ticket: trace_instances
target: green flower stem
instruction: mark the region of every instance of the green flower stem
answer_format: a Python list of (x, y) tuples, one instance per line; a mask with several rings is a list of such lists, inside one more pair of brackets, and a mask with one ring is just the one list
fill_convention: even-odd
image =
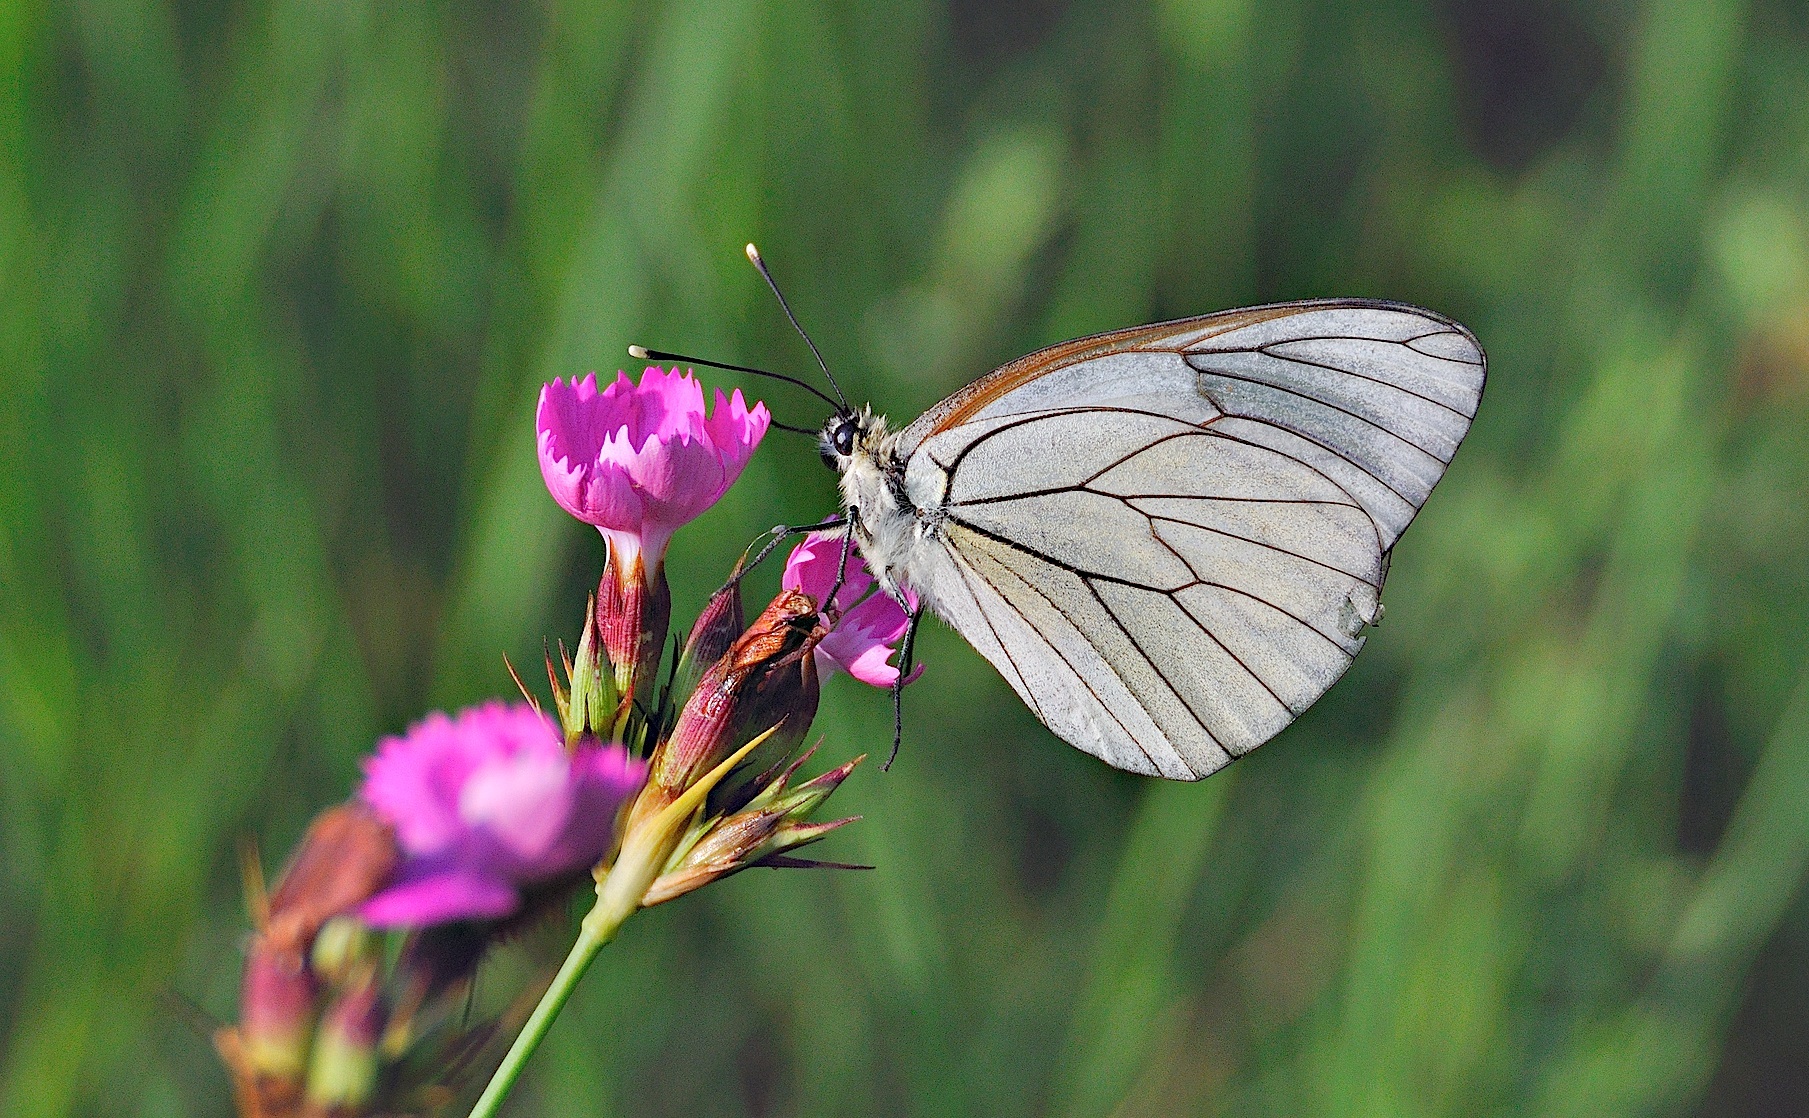
[(494, 1118), (504, 1100), (580, 980), (600, 950), (613, 939), (623, 922), (639, 908), (639, 901), (654, 878), (677, 837), (670, 826), (662, 827), (663, 814), (643, 834), (630, 837), (616, 865), (597, 886), (598, 901), (581, 923), (579, 933), (567, 957), (471, 1111), (470, 1118)]
[(640, 907), (640, 902), (659, 875), (710, 790), (735, 766), (775, 731), (768, 730), (735, 752), (642, 826), (636, 828), (625, 839), (618, 860), (597, 885), (597, 903), (585, 917), (573, 947), (471, 1111), (470, 1118), (494, 1118), (530, 1058), (598, 952), (613, 939), (623, 922)]
[(600, 950), (613, 938), (620, 921), (605, 930), (594, 924), (588, 915), (568, 955), (473, 1108), (470, 1118), (493, 1118), (579, 981)]

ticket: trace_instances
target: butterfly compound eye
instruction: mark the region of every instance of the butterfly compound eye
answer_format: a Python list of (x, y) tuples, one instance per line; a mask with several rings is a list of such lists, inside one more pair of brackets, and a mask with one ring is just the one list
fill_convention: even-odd
[(851, 454), (854, 447), (856, 435), (856, 421), (851, 417), (838, 424), (833, 434), (833, 441), (836, 452), (844, 456)]

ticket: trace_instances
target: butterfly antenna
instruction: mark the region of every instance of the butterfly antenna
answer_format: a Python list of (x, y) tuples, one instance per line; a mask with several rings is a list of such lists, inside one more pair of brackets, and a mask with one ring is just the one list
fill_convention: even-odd
[(786, 424), (776, 420), (769, 420), (769, 424), (772, 428), (805, 436), (815, 440), (820, 438), (821, 431), (815, 429)]
[(774, 294), (787, 318), (806, 343), (840, 402), (839, 406), (842, 414), (851, 414), (852, 410), (816, 345), (795, 316), (755, 245), (748, 243), (745, 249), (747, 257), (760, 273)]
[[(752, 367), (703, 359), (667, 351), (650, 349), (639, 345), (630, 345), (628, 349), (629, 355), (636, 360), (664, 361), (691, 364), (760, 376), (788, 383), (806, 390), (833, 407), (845, 410), (846, 405), (827, 395), (817, 388), (798, 378)], [(801, 430), (814, 436), (817, 432), (800, 428), (785, 428), (792, 430)]]

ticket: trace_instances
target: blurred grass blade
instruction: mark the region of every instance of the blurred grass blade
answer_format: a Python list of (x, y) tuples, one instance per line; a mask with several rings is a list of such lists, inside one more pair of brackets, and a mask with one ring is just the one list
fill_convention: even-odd
[(1727, 831), (1678, 927), (1666, 961), (1667, 971), (1690, 969), (1705, 971), (1705, 988), (1725, 993), (1744, 960), (1766, 940), (1802, 884), (1805, 866), (1809, 864), (1809, 694), (1809, 671), (1804, 671), (1763, 752)]
[(1809, 671), (1805, 671), (1762, 754), (1724, 838), (1683, 915), (1645, 997), (1611, 1019), (1584, 1030), (1545, 1081), (1540, 1113), (1565, 1118), (1598, 1115), (1656, 1115), (1675, 1112), (1701, 1091), (1716, 1066), (1718, 1040), (1743, 991), (1740, 979), (1802, 888), (1809, 866), (1809, 829), (1803, 811), (1809, 800)]
[(544, 626), (565, 548), (578, 534), (546, 496), (534, 452), (535, 382), (598, 371), (603, 382), (624, 362), (625, 349), (644, 322), (661, 243), (684, 236), (679, 203), (713, 182), (706, 170), (707, 144), (734, 89), (733, 79), (752, 20), (752, 4), (740, 2), (679, 4), (665, 12), (637, 60), (634, 95), (607, 174), (574, 250), (539, 366), (517, 381), (513, 401), (477, 494), (437, 653), (434, 692), (441, 702), (465, 701), (498, 687), (502, 651), (526, 659), (535, 626)]
[(1176, 937), (1213, 840), (1231, 781), (1228, 771), (1197, 785), (1151, 781), (1143, 796), (1121, 854), (1095, 941), (1086, 982), (1078, 999), (1055, 1080), (1049, 1113), (1067, 1118), (1098, 1118), (1111, 1112), (1130, 1089), (1156, 1045), (1168, 1009), (1184, 995), (1174, 983), (1173, 953)]

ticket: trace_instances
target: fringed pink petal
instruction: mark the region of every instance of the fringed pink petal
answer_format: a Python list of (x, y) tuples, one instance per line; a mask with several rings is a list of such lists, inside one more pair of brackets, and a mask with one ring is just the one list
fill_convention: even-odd
[(374, 896), (357, 911), (366, 923), (378, 927), (412, 926), (420, 927), (457, 920), (500, 918), (511, 914), (521, 902), (518, 890), (506, 881), (480, 875), (464, 869), (451, 869), (398, 883)]
[(702, 386), (691, 374), (648, 366), (637, 386), (623, 373), (599, 392), (594, 373), (569, 384), (557, 379), (543, 387), (537, 411), (537, 445), (543, 478), (556, 502), (572, 516), (612, 533), (643, 537), (635, 551), (645, 556), (649, 569), (657, 569), (670, 535), (713, 505), (735, 481), (770, 425), (770, 416), (760, 403), (749, 409), (739, 390), (726, 400), (718, 390), (713, 415), (707, 410)]
[(394, 828), (405, 858), (397, 884), (371, 903), (400, 923), (495, 917), (501, 888), (513, 899), (520, 887), (580, 872), (600, 858), (612, 844), (618, 808), (638, 790), (646, 768), (619, 746), (582, 745), (570, 753), (553, 722), (526, 705), (492, 702), (450, 716), (435, 713), (398, 738), (387, 739), (377, 755), (366, 763), (367, 778), (360, 796)]

